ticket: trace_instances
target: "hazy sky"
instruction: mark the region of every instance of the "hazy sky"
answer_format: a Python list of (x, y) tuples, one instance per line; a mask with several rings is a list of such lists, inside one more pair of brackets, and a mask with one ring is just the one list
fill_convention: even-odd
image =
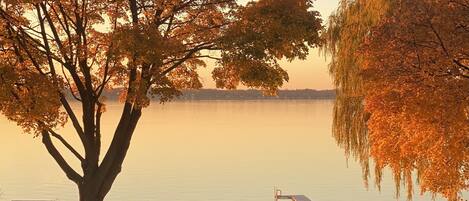
[[(328, 72), (328, 63), (323, 56), (319, 56), (317, 49), (312, 49), (307, 59), (303, 61), (299, 60), (296, 60), (292, 62), (282, 61), (280, 63), (283, 68), (289, 73), (290, 81), (284, 85), (283, 89), (302, 89), (306, 88), (315, 89), (332, 89), (333, 87), (331, 78)], [(325, 21), (332, 11), (334, 11), (338, 4), (338, 0), (315, 0), (315, 9), (320, 12), (324, 21)], [(213, 68), (213, 64), (209, 62), (207, 68), (201, 72), (201, 78), (205, 88), (215, 88), (215, 85), (211, 76), (211, 72)], [(249, 0), (241, 0), (246, 2)]]

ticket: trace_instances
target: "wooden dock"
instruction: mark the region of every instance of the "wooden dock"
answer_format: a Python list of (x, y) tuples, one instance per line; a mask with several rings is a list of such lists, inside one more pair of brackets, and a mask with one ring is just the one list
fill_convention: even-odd
[(274, 189), (274, 199), (275, 201), (282, 200), (300, 201), (312, 201), (309, 198), (304, 195), (282, 195), (282, 191), (278, 189)]
[(312, 201), (309, 198), (303, 195), (280, 195), (282, 196), (277, 196), (277, 200), (285, 199), (295, 201)]

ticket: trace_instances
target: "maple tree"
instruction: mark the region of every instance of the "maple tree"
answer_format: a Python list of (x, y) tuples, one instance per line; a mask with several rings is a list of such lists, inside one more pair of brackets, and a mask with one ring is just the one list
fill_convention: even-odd
[[(196, 89), (202, 87), (198, 74), (198, 69), (205, 66), (207, 59), (217, 60), (213, 73), (218, 88), (235, 89), (239, 84), (264, 90), (268, 94), (274, 94), (288, 78), (287, 72), (280, 67), (276, 60), (285, 59), (305, 59), (310, 47), (316, 47), (320, 41), (319, 32), (322, 28), (319, 13), (312, 9), (313, 0), (259, 0), (242, 5), (233, 0), (130, 0), (126, 1), (82, 0), (56, 1), (30, 0), (0, 0), (0, 111), (9, 119), (14, 121), (26, 131), (42, 137), (42, 142), (68, 178), (78, 185), (80, 201), (96, 201), (103, 200), (120, 171), (143, 108), (149, 105), (151, 96), (158, 96), (162, 102), (170, 100), (180, 94), (181, 89)], [(120, 89), (123, 106), (121, 117), (113, 135), (111, 144), (101, 160), (101, 117), (105, 111), (104, 90)], [(71, 122), (83, 146), (83, 153), (68, 143), (62, 134), (55, 132), (56, 128), (65, 125), (67, 121)], [(82, 173), (73, 169), (54, 143), (62, 143), (81, 163)], [(69, 99), (77, 101), (81, 107), (82, 119), (76, 115)]]
[[(463, 0), (421, 1), (402, 0), (400, 1), (354, 1), (341, 13), (343, 21), (352, 21), (353, 17), (348, 17), (351, 8), (355, 7), (367, 8), (362, 13), (382, 12), (374, 20), (361, 22), (364, 28), (360, 33), (366, 33), (354, 41), (348, 41), (344, 36), (340, 36), (348, 45), (353, 44), (356, 52), (348, 55), (358, 63), (351, 66), (341, 66), (345, 68), (353, 68), (357, 73), (353, 74), (354, 79), (360, 79), (360, 87), (350, 91), (358, 91), (362, 109), (366, 117), (359, 121), (358, 125), (366, 125), (366, 130), (358, 134), (344, 133), (350, 139), (359, 134), (367, 140), (363, 146), (347, 147), (357, 154), (361, 162), (372, 158), (375, 164), (375, 178), (378, 188), (382, 179), (382, 172), (385, 167), (391, 167), (398, 193), (402, 183), (406, 186), (408, 199), (412, 199), (413, 183), (412, 172), (417, 172), (416, 176), (422, 193), (428, 191), (434, 194), (439, 194), (452, 201), (462, 199), (460, 192), (469, 189), (469, 118), (468, 114), (469, 82), (469, 43), (466, 42), (469, 35), (469, 15), (469, 3)], [(336, 60), (342, 60), (347, 58), (335, 53)], [(344, 51), (345, 44), (332, 52)], [(339, 139), (339, 144), (351, 144), (346, 140)], [(339, 77), (344, 77), (343, 72), (333, 71)], [(343, 30), (355, 29), (341, 24)], [(365, 7), (365, 3), (379, 5), (372, 7)], [(369, 174), (369, 167), (364, 167), (365, 171)], [(352, 78), (345, 81), (354, 83)], [(355, 12), (352, 16), (358, 16)]]

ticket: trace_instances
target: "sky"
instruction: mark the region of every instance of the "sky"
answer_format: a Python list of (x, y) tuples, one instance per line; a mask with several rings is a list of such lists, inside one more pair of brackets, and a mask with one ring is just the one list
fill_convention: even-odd
[[(289, 73), (290, 81), (283, 86), (282, 89), (333, 89), (332, 79), (328, 72), (328, 62), (325, 57), (319, 54), (317, 49), (311, 49), (310, 53), (306, 60), (296, 60), (292, 62), (284, 61), (280, 61), (280, 65)], [(315, 9), (319, 11), (321, 15), (324, 22), (328, 17), (337, 7), (339, 0), (315, 0)], [(212, 63), (208, 63), (207, 68), (203, 70), (200, 74), (203, 85), (204, 83), (204, 88), (215, 88), (215, 84), (211, 76), (211, 71), (213, 70), (214, 64)], [(240, 2), (247, 2), (247, 0), (243, 0)]]

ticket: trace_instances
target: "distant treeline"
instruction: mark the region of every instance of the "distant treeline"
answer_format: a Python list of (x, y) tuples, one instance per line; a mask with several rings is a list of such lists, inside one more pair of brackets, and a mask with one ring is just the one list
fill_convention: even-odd
[(178, 100), (251, 100), (274, 99), (331, 99), (335, 98), (335, 90), (313, 90), (309, 89), (299, 90), (280, 90), (277, 96), (267, 96), (263, 95), (262, 91), (256, 90), (227, 90), (205, 89), (199, 90), (191, 90), (183, 91), (183, 95), (178, 98)]
[[(278, 99), (283, 100), (295, 100), (318, 99), (335, 99), (335, 90), (314, 90), (310, 89), (296, 90), (279, 90), (277, 96), (267, 96), (263, 95), (262, 91), (258, 90), (228, 90), (206, 89), (202, 89), (198, 90), (184, 90), (182, 95), (176, 98), (176, 100), (274, 100)], [(104, 96), (109, 100), (117, 100), (119, 91), (117, 90), (105, 92)], [(153, 100), (158, 100), (158, 97), (154, 97)]]

